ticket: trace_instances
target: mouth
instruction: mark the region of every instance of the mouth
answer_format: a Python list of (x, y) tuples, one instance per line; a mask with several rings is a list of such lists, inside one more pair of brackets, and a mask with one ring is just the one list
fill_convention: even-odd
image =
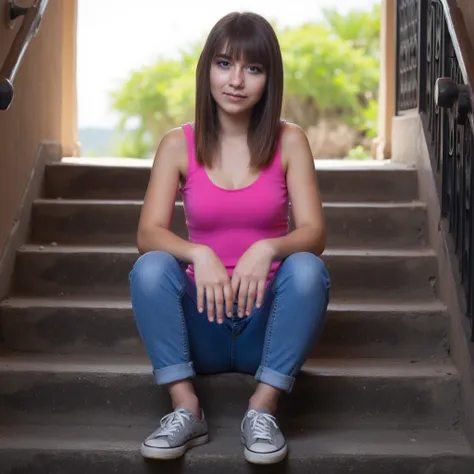
[(245, 95), (232, 93), (224, 93), (224, 95), (234, 98), (245, 99), (246, 97)]

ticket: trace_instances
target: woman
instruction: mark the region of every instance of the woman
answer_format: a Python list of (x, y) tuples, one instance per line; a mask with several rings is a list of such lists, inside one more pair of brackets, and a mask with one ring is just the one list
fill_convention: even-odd
[[(325, 224), (311, 152), (305, 133), (296, 125), (282, 122), (283, 66), (278, 40), (270, 24), (258, 14), (232, 13), (221, 19), (211, 31), (198, 62), (195, 122), (172, 130), (163, 137), (156, 154), (138, 228), (138, 248), (141, 255), (130, 274), (131, 296), (137, 325), (151, 361), (157, 385), (167, 385), (174, 411), (161, 420), (160, 427), (142, 443), (142, 454), (148, 458), (169, 459), (181, 456), (188, 447), (208, 442), (207, 423), (190, 379), (199, 374), (234, 372), (254, 374), (258, 382), (241, 424), (241, 436), (245, 457), (250, 462), (267, 464), (281, 461), (287, 454), (287, 445), (274, 417), (280, 392), (290, 392), (296, 376), (322, 330), (329, 294), (329, 276), (319, 256), (325, 248)], [(170, 231), (169, 226), (178, 188), (182, 196), (190, 240), (184, 240)], [(288, 225), (289, 200), (292, 204), (295, 230), (289, 233)]]

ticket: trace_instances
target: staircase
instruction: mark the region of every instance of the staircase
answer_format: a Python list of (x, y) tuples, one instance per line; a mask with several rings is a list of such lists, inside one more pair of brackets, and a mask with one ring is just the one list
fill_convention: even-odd
[[(209, 474), (257, 472), (255, 467), (245, 463), (239, 440), (239, 424), (256, 381), (250, 376), (231, 374), (197, 378), (196, 385), (210, 423), (211, 443), (188, 451), (184, 460), (162, 463), (144, 462), (139, 452), (140, 443), (170, 408), (166, 392), (154, 385), (150, 367), (134, 324), (128, 293), (128, 274), (136, 258), (135, 239), (140, 208), (150, 171), (146, 167), (95, 166), (63, 163), (47, 165), (43, 197), (34, 202), (29, 243), (18, 250), (12, 295), (0, 304), (0, 319), (4, 341), (0, 358), (0, 474), (203, 473)], [(262, 469), (268, 473), (373, 474), (473, 474), (474, 453), (460, 430), (461, 405), (458, 373), (450, 361), (447, 335), (449, 323), (445, 308), (437, 298), (437, 269), (435, 253), (428, 247), (425, 203), (419, 202), (416, 170), (398, 165), (355, 165), (351, 168), (331, 165), (318, 170), (328, 229), (328, 248), (323, 257), (333, 280), (327, 324), (320, 345), (305, 366), (290, 396), (283, 396), (278, 414), (290, 448), (289, 458), (281, 464)], [(178, 196), (171, 228), (186, 238), (183, 209)]]

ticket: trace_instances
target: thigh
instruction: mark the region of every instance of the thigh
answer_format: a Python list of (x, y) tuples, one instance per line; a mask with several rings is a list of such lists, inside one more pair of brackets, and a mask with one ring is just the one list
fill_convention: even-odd
[(196, 288), (194, 283), (188, 275), (186, 275), (187, 282), (182, 304), (187, 328), (191, 360), (197, 374), (208, 374), (226, 372), (231, 371), (232, 337), (232, 329), (227, 319), (221, 326), (215, 321), (211, 323), (208, 319), (206, 308), (202, 313), (198, 313), (196, 301)]

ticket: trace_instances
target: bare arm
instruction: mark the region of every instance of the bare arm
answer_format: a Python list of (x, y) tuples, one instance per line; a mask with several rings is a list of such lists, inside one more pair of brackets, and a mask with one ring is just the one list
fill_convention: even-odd
[(283, 135), (282, 152), (287, 164), (287, 171), (286, 176), (289, 195), (291, 203), (295, 226), (295, 230), (283, 237), (269, 240), (273, 260), (280, 260), (295, 252), (308, 251), (318, 256), (323, 253), (326, 243), (326, 232), (324, 215), (311, 151), (305, 132), (295, 124), (287, 124)]
[(137, 246), (140, 254), (155, 250), (166, 251), (180, 260), (187, 263), (192, 263), (196, 252), (201, 247), (181, 238), (169, 230), (172, 215), (175, 205), (175, 200), (180, 178), (180, 166), (187, 162), (187, 146), (184, 134), (181, 129), (173, 129), (164, 136), (157, 150), (138, 225), (137, 240)]

